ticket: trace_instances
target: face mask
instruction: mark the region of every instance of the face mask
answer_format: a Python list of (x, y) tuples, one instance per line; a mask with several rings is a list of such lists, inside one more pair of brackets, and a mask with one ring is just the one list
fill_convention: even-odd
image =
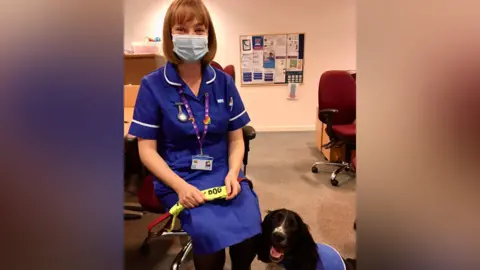
[(172, 42), (173, 40), (173, 51), (182, 59), (189, 62), (198, 61), (203, 58), (203, 57), (208, 51), (208, 35), (173, 35)]

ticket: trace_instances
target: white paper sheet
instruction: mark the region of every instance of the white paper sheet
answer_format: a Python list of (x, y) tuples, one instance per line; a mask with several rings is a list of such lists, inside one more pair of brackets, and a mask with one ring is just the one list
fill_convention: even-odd
[(299, 35), (297, 34), (291, 34), (287, 36), (287, 55), (290, 56), (294, 56), (298, 57), (299, 47)]

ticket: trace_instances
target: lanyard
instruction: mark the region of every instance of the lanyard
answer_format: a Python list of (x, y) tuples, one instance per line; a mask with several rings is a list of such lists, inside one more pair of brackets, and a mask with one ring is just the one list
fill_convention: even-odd
[(181, 99), (187, 111), (189, 118), (189, 120), (191, 120), (200, 148), (200, 155), (203, 155), (203, 142), (207, 133), (209, 124), (210, 124), (209, 109), (209, 97), (207, 92), (205, 95), (205, 118), (203, 122), (204, 122), (204, 130), (202, 136), (203, 137), (200, 137), (200, 133), (190, 106), (186, 98), (184, 92), (184, 90), (181, 86), (178, 90)]

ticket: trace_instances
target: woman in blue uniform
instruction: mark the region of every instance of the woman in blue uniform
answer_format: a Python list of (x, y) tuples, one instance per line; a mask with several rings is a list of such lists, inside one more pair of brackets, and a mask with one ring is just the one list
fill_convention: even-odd
[[(176, 0), (170, 6), (165, 17), (163, 33), (163, 52), (168, 61), (165, 66), (146, 76), (142, 80), (129, 133), (139, 138), (139, 150), (142, 161), (155, 177), (154, 186), (156, 194), (166, 207), (170, 208), (178, 201), (188, 209), (179, 216), (183, 228), (192, 238), (194, 254), (194, 263), (197, 270), (210, 270), (223, 269), (225, 261), (225, 248), (229, 247), (233, 270), (248, 270), (256, 254), (256, 236), (261, 233), (261, 217), (257, 196), (246, 181), (238, 182), (238, 179), (244, 177), (241, 166), (245, 149), (241, 130), (250, 120), (239, 94), (231, 77), (209, 65), (216, 53), (216, 38), (214, 28), (209, 14), (201, 0)], [(207, 202), (200, 190), (226, 185), (229, 195), (226, 200)]]

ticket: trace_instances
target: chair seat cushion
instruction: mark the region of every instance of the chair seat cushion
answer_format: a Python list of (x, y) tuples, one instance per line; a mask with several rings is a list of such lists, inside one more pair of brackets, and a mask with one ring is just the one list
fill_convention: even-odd
[(341, 125), (333, 125), (332, 128), (334, 133), (339, 137), (347, 139), (351, 139), (355, 140), (356, 136), (356, 125), (354, 122), (353, 124)]

